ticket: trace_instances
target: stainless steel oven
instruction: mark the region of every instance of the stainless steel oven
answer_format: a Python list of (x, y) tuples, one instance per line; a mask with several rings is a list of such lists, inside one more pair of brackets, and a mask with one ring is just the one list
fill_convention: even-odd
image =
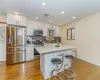
[[(43, 41), (39, 40), (37, 40), (33, 42), (34, 46), (35, 47), (44, 46), (44, 45)], [(40, 55), (38, 51), (34, 48), (34, 59), (36, 59), (40, 58)]]

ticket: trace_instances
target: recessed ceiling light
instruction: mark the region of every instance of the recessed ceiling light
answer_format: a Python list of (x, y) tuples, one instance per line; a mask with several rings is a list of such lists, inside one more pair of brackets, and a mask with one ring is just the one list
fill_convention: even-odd
[(38, 19), (38, 17), (35, 18)]
[(51, 20), (50, 23), (52, 22)]
[(76, 17), (73, 17), (74, 20)]
[(60, 13), (64, 14), (66, 12), (63, 11)]
[(42, 2), (42, 5), (45, 6), (47, 4), (44, 2)]
[(15, 12), (15, 14), (20, 14), (17, 12)]

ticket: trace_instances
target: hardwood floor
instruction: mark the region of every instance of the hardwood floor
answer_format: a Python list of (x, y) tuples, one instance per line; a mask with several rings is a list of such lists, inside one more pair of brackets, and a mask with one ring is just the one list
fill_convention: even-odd
[[(4, 65), (0, 64), (0, 80), (44, 80), (42, 75), (40, 71), (40, 68), (39, 59), (37, 60), (35, 60), (31, 62), (18, 64), (12, 65), (7, 67), (3, 64)], [(78, 60), (74, 63), (73, 68), (74, 73), (75, 71), (76, 76), (76, 80), (100, 80), (100, 67), (90, 64), (81, 60)], [(67, 79), (66, 79), (61, 73), (60, 76), (62, 76), (63, 80), (69, 80)], [(51, 79), (54, 80), (58, 80), (55, 78)]]

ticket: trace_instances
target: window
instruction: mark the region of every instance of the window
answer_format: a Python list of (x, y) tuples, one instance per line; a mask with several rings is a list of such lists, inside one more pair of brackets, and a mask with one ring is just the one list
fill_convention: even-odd
[(73, 28), (71, 29), (72, 35), (72, 40), (75, 40), (75, 28)]
[(67, 40), (70, 40), (71, 38), (71, 29), (67, 29)]
[(54, 30), (50, 30), (49, 28), (49, 39), (52, 40), (54, 39)]
[(71, 29), (67, 29), (67, 40), (75, 40), (75, 28), (69, 28)]

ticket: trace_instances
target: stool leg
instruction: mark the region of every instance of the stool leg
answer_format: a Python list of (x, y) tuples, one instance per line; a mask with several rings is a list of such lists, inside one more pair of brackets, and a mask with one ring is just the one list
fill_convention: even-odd
[[(62, 80), (60, 76), (58, 74), (59, 74), (59, 70), (58, 65), (56, 65), (56, 69), (55, 67), (51, 72), (51, 78), (48, 79), (51, 80), (52, 77), (56, 77), (60, 80)], [(53, 75), (54, 71), (57, 71), (57, 74), (56, 75)]]
[[(72, 75), (73, 76), (68, 76), (63, 70), (63, 72), (65, 76), (71, 79), (75, 79), (75, 75), (73, 71), (71, 69), (67, 69)], [(64, 67), (64, 71), (65, 69), (65, 67), (69, 65), (67, 63)]]
[(60, 80), (62, 80), (60, 76), (58, 75), (59, 73), (59, 69), (57, 64), (56, 67), (57, 65), (57, 75), (59, 79)]

